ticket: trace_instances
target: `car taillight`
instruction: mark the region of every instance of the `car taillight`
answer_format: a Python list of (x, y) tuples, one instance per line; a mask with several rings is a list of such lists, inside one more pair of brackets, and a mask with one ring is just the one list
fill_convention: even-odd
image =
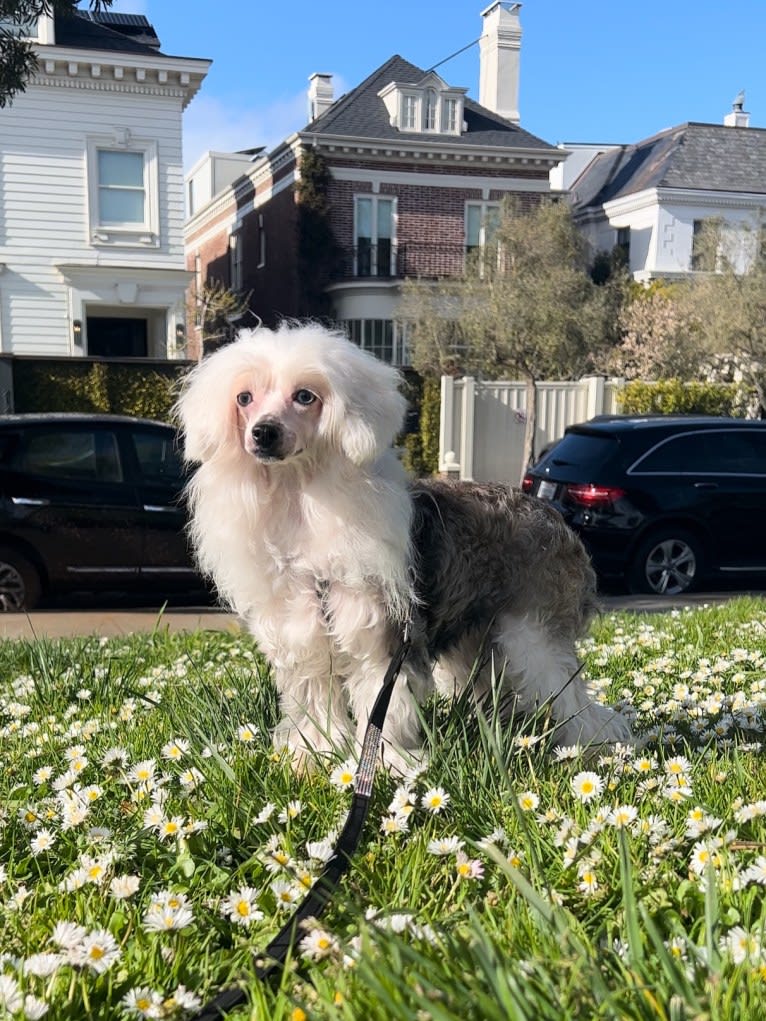
[(589, 508), (602, 507), (612, 504), (624, 495), (625, 491), (619, 487), (600, 486), (593, 484), (571, 484), (566, 487), (566, 495), (573, 502)]
[(525, 475), (522, 480), (521, 488), (524, 493), (531, 493), (533, 486), (533, 480), (531, 476)]

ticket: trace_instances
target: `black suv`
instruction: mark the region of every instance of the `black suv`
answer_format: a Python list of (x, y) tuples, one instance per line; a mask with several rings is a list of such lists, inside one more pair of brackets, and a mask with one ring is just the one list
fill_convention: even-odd
[(563, 437), (526, 474), (521, 488), (554, 504), (585, 543), (596, 570), (602, 578), (623, 578), (634, 592), (677, 594), (691, 590), (716, 572), (766, 573), (766, 421), (682, 415), (603, 416), (567, 428)]
[(202, 591), (203, 583), (195, 571), (185, 535), (186, 518), (182, 495), (184, 476), (174, 428), (161, 422), (117, 416), (77, 414), (0, 415), (0, 610), (13, 611), (33, 608), (43, 596), (69, 590), (152, 590), (160, 598), (180, 590)]

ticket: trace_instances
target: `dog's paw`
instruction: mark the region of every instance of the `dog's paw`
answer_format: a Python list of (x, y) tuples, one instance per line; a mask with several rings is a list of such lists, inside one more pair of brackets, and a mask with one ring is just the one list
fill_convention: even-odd
[(333, 740), (333, 734), (322, 730), (309, 722), (297, 727), (291, 720), (283, 719), (275, 729), (273, 739), (274, 748), (278, 752), (287, 754), (296, 772), (306, 772), (326, 766), (329, 762), (347, 754), (350, 746), (348, 735), (338, 733), (337, 741)]
[(628, 720), (618, 712), (609, 707), (593, 703), (576, 715), (557, 726), (554, 733), (555, 743), (559, 745), (576, 745), (581, 747), (596, 748), (604, 746), (625, 745), (630, 746), (635, 744), (635, 738)]
[(404, 749), (394, 746), (389, 741), (383, 741), (381, 748), (381, 759), (383, 768), (389, 771), (396, 778), (411, 780), (425, 770), (428, 764), (427, 754), (423, 748)]

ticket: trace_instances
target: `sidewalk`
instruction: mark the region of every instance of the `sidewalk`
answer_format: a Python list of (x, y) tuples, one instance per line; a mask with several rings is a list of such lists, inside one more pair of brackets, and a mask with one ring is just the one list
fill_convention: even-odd
[(94, 635), (110, 637), (155, 630), (175, 632), (181, 631), (208, 630), (239, 631), (240, 627), (235, 616), (226, 612), (209, 608), (171, 608), (162, 614), (156, 609), (70, 610), (66, 611), (54, 610), (34, 611), (28, 614), (18, 613), (0, 613), (0, 639), (36, 639)]

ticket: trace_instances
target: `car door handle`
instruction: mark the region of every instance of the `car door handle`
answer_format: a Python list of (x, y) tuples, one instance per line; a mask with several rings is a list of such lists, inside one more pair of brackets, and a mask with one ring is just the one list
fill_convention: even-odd
[(143, 507), (144, 511), (152, 513), (178, 513), (178, 508), (172, 505), (160, 505), (144, 504)]
[(23, 506), (45, 506), (50, 504), (50, 499), (19, 497), (11, 497), (11, 501), (14, 505)]
[(712, 482), (694, 482), (694, 488), (706, 490), (715, 490), (719, 488), (718, 483)]

